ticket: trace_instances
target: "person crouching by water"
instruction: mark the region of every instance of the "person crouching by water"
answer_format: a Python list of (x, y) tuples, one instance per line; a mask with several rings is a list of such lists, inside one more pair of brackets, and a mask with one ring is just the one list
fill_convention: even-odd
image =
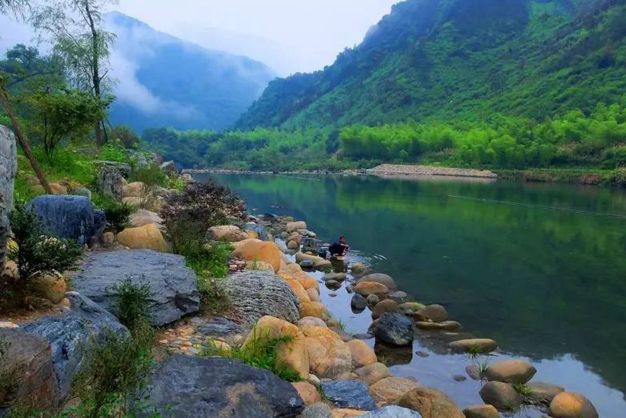
[(350, 249), (350, 247), (347, 242), (345, 236), (341, 236), (338, 241), (332, 244), (329, 248), (329, 253), (331, 258), (345, 257)]

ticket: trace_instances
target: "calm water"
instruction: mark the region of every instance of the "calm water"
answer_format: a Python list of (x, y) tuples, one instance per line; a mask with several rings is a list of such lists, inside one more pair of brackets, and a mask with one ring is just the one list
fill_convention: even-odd
[[(528, 358), (537, 365), (537, 380), (558, 384), (590, 396), (603, 418), (626, 418), (626, 207), (626, 193), (615, 190), (552, 185), (497, 182), (490, 184), (447, 181), (408, 181), (371, 178), (301, 178), (277, 176), (217, 176), (218, 180), (236, 190), (247, 202), (251, 212), (286, 214), (305, 220), (322, 239), (330, 240), (341, 234), (346, 235), (354, 249), (371, 263), (375, 270), (392, 275), (402, 289), (423, 303), (442, 303), (447, 307), (452, 318), (461, 322), (465, 330), (477, 336), (497, 339), (503, 355)], [(463, 374), (468, 360), (465, 356), (449, 355), (440, 349), (441, 345), (425, 334), (418, 337), (413, 351), (392, 358), (396, 374), (413, 376), (423, 382), (451, 393), (462, 406), (481, 402), (478, 396), (479, 383), (471, 381), (456, 383), (452, 374)], [(324, 297), (332, 312), (344, 321), (351, 332), (363, 332), (371, 322), (369, 312), (355, 316), (350, 309), (350, 296), (342, 288), (337, 298)], [(534, 411), (525, 411), (516, 416), (538, 416)], [(417, 356), (416, 351), (427, 353), (428, 357)]]

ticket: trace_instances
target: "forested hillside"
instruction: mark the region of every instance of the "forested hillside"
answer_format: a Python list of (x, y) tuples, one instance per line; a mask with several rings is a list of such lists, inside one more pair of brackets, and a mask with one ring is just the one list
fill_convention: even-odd
[(626, 86), (626, 11), (623, 1), (609, 0), (584, 1), (564, 0), (408, 0), (395, 6), (392, 13), (371, 29), (361, 45), (341, 54), (334, 64), (315, 74), (302, 74), (271, 82), (263, 95), (238, 122), (241, 129), (262, 126), (302, 127), (357, 124), (376, 125), (383, 123), (459, 118), (477, 120), (495, 112), (538, 119), (561, 114), (573, 109), (592, 110), (599, 101), (610, 104), (619, 100)]

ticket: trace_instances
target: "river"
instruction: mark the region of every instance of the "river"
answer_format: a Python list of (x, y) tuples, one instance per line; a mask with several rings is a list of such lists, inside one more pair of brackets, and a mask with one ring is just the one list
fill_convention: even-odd
[[(220, 175), (215, 178), (234, 189), (247, 202), (250, 213), (274, 213), (302, 219), (324, 240), (333, 240), (339, 235), (346, 235), (357, 257), (365, 258), (376, 271), (390, 274), (402, 289), (422, 303), (440, 303), (447, 307), (452, 319), (460, 321), (468, 333), (497, 340), (502, 351), (500, 357), (528, 358), (539, 370), (533, 381), (549, 382), (584, 394), (592, 400), (603, 418), (626, 417), (626, 205), (626, 192), (610, 189), (547, 184), (465, 182), (448, 179), (413, 181), (358, 177), (315, 177)], [(416, 339), (412, 352), (388, 358), (396, 374), (415, 377), (420, 381), (448, 392), (462, 407), (482, 402), (478, 396), (480, 383), (472, 381), (456, 382), (452, 376), (464, 374), (464, 368), (471, 360), (464, 356), (447, 354), (435, 340), (425, 335)], [(334, 299), (325, 291), (323, 296), (332, 313), (344, 322), (347, 332), (364, 333), (371, 321), (369, 313), (353, 314), (350, 308), (350, 296), (343, 288)], [(520, 411), (515, 417), (540, 416), (534, 411)]]

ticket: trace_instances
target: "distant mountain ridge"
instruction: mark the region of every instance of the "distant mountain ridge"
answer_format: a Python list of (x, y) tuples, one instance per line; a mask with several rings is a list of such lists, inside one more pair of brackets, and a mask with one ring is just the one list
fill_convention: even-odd
[(116, 99), (112, 106), (110, 116), (112, 123), (124, 123), (139, 131), (152, 127), (170, 127), (178, 129), (211, 129), (220, 130), (230, 127), (261, 93), (269, 81), (275, 77), (273, 71), (263, 63), (245, 57), (208, 49), (155, 30), (141, 21), (117, 12), (106, 14), (106, 27), (117, 35), (111, 58), (113, 75), (117, 82), (113, 89)]
[(610, 103), (620, 99), (626, 90), (626, 8), (624, 0), (408, 0), (394, 5), (392, 12), (371, 29), (360, 45), (339, 55), (335, 63), (322, 71), (272, 81), (263, 94), (238, 121), (237, 128), (246, 129), (260, 126), (289, 128), (339, 126), (354, 124), (374, 125), (415, 120), (463, 118), (477, 118), (496, 112), (541, 119), (576, 108), (589, 111), (598, 102)]

